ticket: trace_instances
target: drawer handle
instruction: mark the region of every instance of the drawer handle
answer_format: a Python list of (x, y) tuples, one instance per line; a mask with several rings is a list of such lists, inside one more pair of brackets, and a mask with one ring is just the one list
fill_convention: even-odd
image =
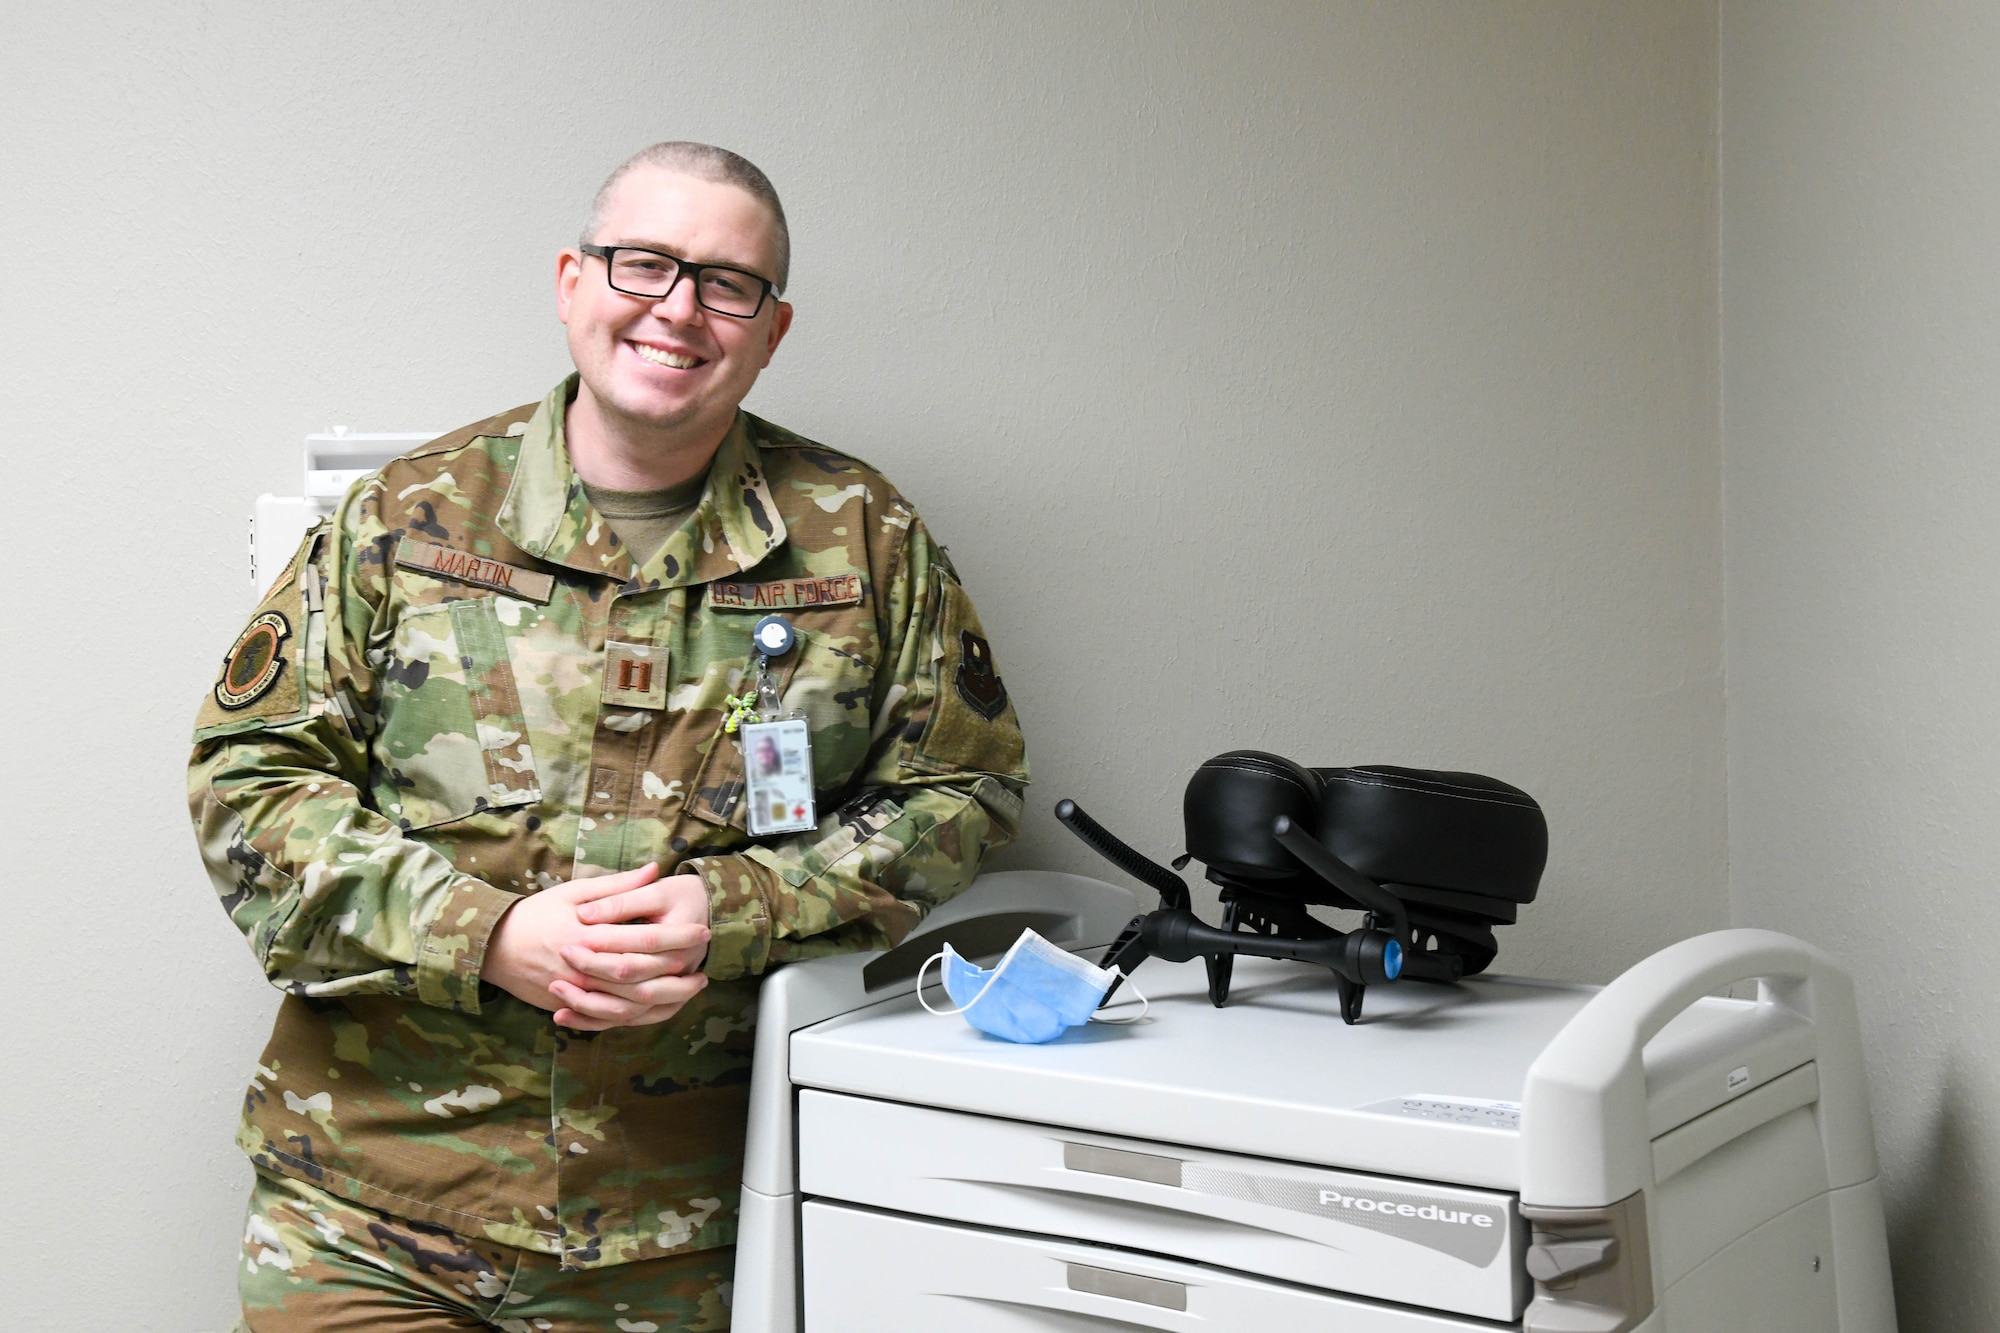
[(1121, 1150), (1070, 1142), (1063, 1142), (1063, 1163), (1066, 1170), (1128, 1178), (1178, 1188), (1183, 1184), (1181, 1160), (1165, 1156)]
[(1819, 1090), (1816, 1062), (1809, 1062), (1652, 1140), (1655, 1180), (1660, 1183), (1696, 1163), (1727, 1144), (1791, 1112), (1819, 1101)]
[(1186, 1284), (1073, 1263), (1067, 1263), (1067, 1286), (1072, 1291), (1141, 1303), (1180, 1312), (1187, 1310), (1187, 1289)]

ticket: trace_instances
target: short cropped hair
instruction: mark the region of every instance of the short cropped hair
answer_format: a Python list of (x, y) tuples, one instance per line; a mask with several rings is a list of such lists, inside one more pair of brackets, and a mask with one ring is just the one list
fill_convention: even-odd
[(789, 278), (790, 242), (787, 220), (777, 192), (764, 172), (742, 156), (717, 146), (687, 141), (671, 141), (654, 144), (629, 157), (609, 175), (594, 197), (581, 241), (594, 244), (613, 190), (628, 173), (639, 168), (657, 168), (738, 187), (765, 205), (773, 222), (776, 272), (771, 277), (780, 292), (786, 287)]

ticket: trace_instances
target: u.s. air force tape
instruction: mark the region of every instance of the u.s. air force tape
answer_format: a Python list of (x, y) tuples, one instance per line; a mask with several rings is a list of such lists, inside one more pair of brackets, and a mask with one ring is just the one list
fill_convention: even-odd
[(717, 610), (751, 610), (774, 611), (840, 607), (859, 604), (863, 599), (863, 581), (859, 575), (847, 575), (786, 579), (760, 583), (714, 583), (708, 586), (710, 607)]

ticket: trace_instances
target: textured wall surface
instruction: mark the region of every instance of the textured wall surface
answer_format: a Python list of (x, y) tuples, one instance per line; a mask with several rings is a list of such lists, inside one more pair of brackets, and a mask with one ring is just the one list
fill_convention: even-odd
[(215, 1328), (227, 1324), (245, 1169), (229, 1142), (236, 1100), (275, 1003), (197, 868), (179, 797), (188, 720), (245, 613), (244, 520), (258, 491), (297, 492), (301, 437), (326, 426), (442, 430), (539, 395), (567, 368), (550, 295), (554, 258), (605, 170), (644, 142), (681, 135), (733, 145), (769, 169), (794, 216), (798, 324), (751, 406), (886, 469), (953, 546), (1025, 719), (1038, 780), (1027, 838), (1004, 861), (1104, 873), (1047, 815), (1068, 794), (1158, 857), (1179, 851), (1179, 791), (1200, 758), (1247, 745), (1309, 760), (1472, 767), (1518, 782), (1547, 804), (1555, 852), (1541, 901), (1503, 935), (1502, 968), (1600, 980), (1663, 944), (1726, 923), (1712, 5), (1677, 0), (1337, 3), (539, 5), (18, 4), (0, 7), (0, 356), (15, 519), (0, 579), (15, 627), (1, 661), (13, 892), (0, 953), (12, 978), (1, 1178), (11, 1317), (23, 1327)]
[(1726, 4), (1723, 53), (1723, 270), (1731, 867), (1736, 920), (1796, 933), (1832, 949), (1859, 979), (1902, 1325), (1911, 1332), (2000, 1328), (2000, 1043), (2000, 989), (1991, 960), (2000, 841), (1995, 654), (2000, 652), (2000, 457), (1993, 424), (2000, 416), (2000, 179), (1991, 168), (2000, 133), (2000, 11), (1982, 3), (1869, 6)]

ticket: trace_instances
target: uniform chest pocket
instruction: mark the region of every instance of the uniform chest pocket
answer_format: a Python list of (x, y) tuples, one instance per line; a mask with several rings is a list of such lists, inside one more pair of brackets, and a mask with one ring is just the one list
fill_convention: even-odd
[(441, 824), (484, 811), (536, 802), (542, 796), (500, 612), (500, 596), (459, 600), (405, 615), (398, 625), (381, 676), (380, 727), (374, 739), (373, 787), (378, 809), (408, 830)]
[[(853, 636), (842, 636), (802, 615), (793, 621), (800, 634), (796, 648), (776, 663), (785, 714), (803, 716), (809, 723), (813, 753), (814, 789), (824, 800), (842, 793), (865, 758), (869, 748), (873, 667), (855, 649)], [(722, 736), (714, 744), (695, 783), (690, 812), (705, 823), (745, 828), (742, 749), (733, 736)], [(747, 684), (750, 677), (750, 661), (746, 655), (741, 670)]]
[(814, 751), (817, 787), (839, 791), (863, 763), (870, 745), (874, 667), (858, 653), (855, 640), (815, 626), (801, 625), (799, 661), (782, 694), (787, 713), (805, 716), (809, 723)]

